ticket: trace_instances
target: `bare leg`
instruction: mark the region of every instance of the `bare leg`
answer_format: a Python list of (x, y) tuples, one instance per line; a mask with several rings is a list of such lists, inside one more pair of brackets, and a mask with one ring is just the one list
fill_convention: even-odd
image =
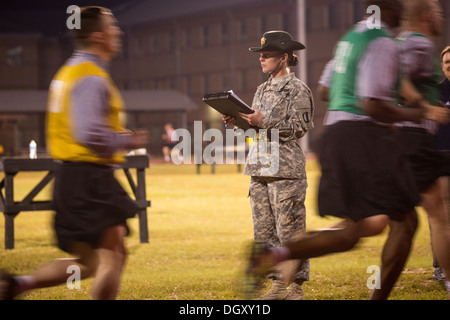
[(118, 293), (122, 271), (126, 261), (127, 252), (124, 243), (124, 238), (126, 231), (125, 227), (121, 225), (110, 228), (106, 230), (99, 249), (96, 250), (98, 257), (98, 265), (91, 293), (91, 299), (98, 300), (110, 300), (115, 299)]
[(164, 158), (164, 160), (167, 161), (165, 162), (170, 161), (170, 151), (169, 147), (165, 146), (162, 149), (163, 154)]
[(423, 196), (423, 206), (428, 215), (431, 232), (431, 242), (436, 259), (446, 276), (446, 280), (450, 282), (450, 227), (447, 207), (444, 200), (444, 189), (445, 191), (444, 180), (439, 179)]
[(311, 232), (307, 232), (303, 238), (286, 246), (290, 250), (290, 259), (306, 259), (321, 256), (332, 253), (347, 251), (354, 247), (361, 237), (369, 237), (381, 233), (387, 225), (389, 219), (384, 215), (379, 215), (364, 219), (356, 223), (349, 220), (338, 224), (331, 228)]
[(383, 248), (380, 285), (380, 289), (375, 289), (372, 294), (371, 299), (374, 300), (383, 300), (387, 299), (394, 285), (401, 273), (411, 250), (412, 242), (418, 224), (417, 213), (415, 211), (405, 215), (403, 221), (397, 221), (391, 220), (390, 225), (390, 232)]
[(89, 245), (83, 243), (79, 243), (74, 246), (74, 254), (79, 255), (81, 258), (56, 259), (41, 267), (36, 270), (29, 276), (20, 276), (16, 277), (17, 282), (17, 286), (14, 291), (15, 295), (18, 295), (30, 290), (40, 288), (50, 287), (66, 283), (69, 276), (68, 268), (72, 266), (78, 266), (80, 270), (80, 274), (81, 280), (90, 276), (95, 272), (97, 261), (96, 254)]
[(29, 277), (28, 281), (18, 281), (19, 286), (16, 289), (15, 294), (20, 294), (26, 291), (34, 289), (54, 286), (65, 283), (70, 275), (67, 272), (68, 268), (75, 265), (79, 267), (81, 272), (81, 279), (91, 276), (95, 271), (95, 278), (91, 294), (91, 298), (104, 300), (109, 299), (114, 299), (117, 295), (119, 287), (121, 274), (126, 260), (126, 250), (124, 244), (125, 226), (116, 226), (106, 230), (99, 249), (93, 250), (86, 244), (77, 244), (74, 249), (74, 253), (79, 254), (80, 259), (57, 259), (38, 269)]
[(289, 282), (293, 279), (292, 277), (297, 269), (293, 266), (284, 262), (299, 259), (307, 259), (350, 250), (354, 247), (361, 237), (368, 237), (376, 235), (382, 232), (386, 227), (389, 221), (388, 215), (377, 215), (355, 222), (350, 220), (346, 220), (329, 228), (310, 232), (303, 233), (300, 238), (281, 247), (273, 247), (269, 248), (265, 245), (256, 243), (251, 249), (247, 271), (249, 289), (258, 286), (259, 279), (269, 272), (273, 267), (279, 265), (282, 270), (280, 270), (283, 275), (284, 281)]

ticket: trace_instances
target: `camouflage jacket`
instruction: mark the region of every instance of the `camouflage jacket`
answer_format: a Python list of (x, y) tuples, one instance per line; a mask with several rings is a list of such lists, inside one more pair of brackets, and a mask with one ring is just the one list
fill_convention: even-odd
[(314, 105), (312, 94), (310, 89), (292, 73), (280, 78), (270, 79), (258, 87), (253, 100), (252, 107), (260, 110), (262, 114), (262, 119), (255, 130), (255, 136), (248, 155), (244, 174), (252, 176), (267, 176), (285, 178), (306, 178), (305, 169), (305, 157), (298, 141), (302, 137), (313, 127)]

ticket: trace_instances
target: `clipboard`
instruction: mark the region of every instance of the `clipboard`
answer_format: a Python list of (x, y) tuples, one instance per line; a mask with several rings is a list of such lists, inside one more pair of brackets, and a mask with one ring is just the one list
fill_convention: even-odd
[(222, 114), (230, 116), (236, 118), (236, 126), (244, 130), (250, 129), (250, 124), (245, 120), (239, 116), (239, 112), (250, 114), (254, 113), (254, 110), (251, 108), (244, 102), (231, 90), (224, 92), (209, 94), (205, 94), (203, 98), (203, 102)]

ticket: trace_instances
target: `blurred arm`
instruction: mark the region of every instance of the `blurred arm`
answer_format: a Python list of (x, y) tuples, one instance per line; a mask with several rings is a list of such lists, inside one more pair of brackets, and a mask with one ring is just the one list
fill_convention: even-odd
[(73, 134), (77, 141), (83, 144), (100, 156), (106, 158), (110, 157), (119, 150), (128, 149), (133, 149), (135, 141), (133, 135), (129, 132), (119, 132), (113, 131), (108, 122), (109, 104), (108, 105), (109, 96), (109, 92), (104, 78), (97, 76), (88, 76), (81, 81), (74, 89), (72, 95), (72, 101), (71, 114), (73, 126)]
[(399, 94), (397, 86), (400, 65), (398, 48), (394, 40), (390, 38), (384, 37), (374, 41), (368, 49), (359, 66), (359, 83), (358, 91), (364, 112), (379, 122), (392, 123), (402, 121), (410, 121), (419, 122), (424, 116), (424, 108), (407, 108), (400, 106), (395, 103), (395, 95)]

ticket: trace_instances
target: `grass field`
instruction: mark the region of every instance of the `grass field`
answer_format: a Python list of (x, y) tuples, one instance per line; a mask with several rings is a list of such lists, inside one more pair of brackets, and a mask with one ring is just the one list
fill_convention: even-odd
[[(124, 300), (232, 300), (242, 298), (239, 289), (242, 282), (240, 275), (243, 268), (245, 248), (252, 238), (252, 224), (248, 193), (249, 177), (237, 172), (236, 165), (216, 167), (216, 173), (212, 174), (209, 166), (202, 166), (202, 173), (197, 176), (195, 166), (153, 165), (147, 172), (147, 194), (152, 206), (147, 210), (150, 243), (140, 244), (137, 218), (130, 221), (132, 233), (127, 242), (129, 257), (118, 298)], [(365, 272), (370, 265), (380, 265), (380, 254), (386, 233), (379, 236), (364, 240), (352, 251), (311, 260), (310, 281), (305, 284), (305, 298), (309, 300), (361, 300), (370, 298), (370, 291), (365, 284), (371, 274)], [(68, 257), (53, 245), (53, 232), (51, 226), (52, 212), (22, 212), (15, 218), (15, 250), (5, 250), (3, 231), (0, 240), (0, 268), (19, 274), (26, 274), (52, 258)], [(409, 261), (391, 296), (394, 300), (442, 300), (448, 298), (442, 285), (432, 279), (433, 272), (428, 223), (423, 212), (419, 208), (420, 224)], [(318, 217), (315, 198), (320, 170), (312, 157), (307, 163), (309, 185), (307, 197), (307, 230), (327, 226), (336, 220)], [(92, 280), (82, 280), (80, 290), (69, 290), (66, 285), (33, 291), (20, 299), (87, 299)], [(40, 173), (20, 173), (16, 178), (16, 201), (25, 195)], [(48, 200), (50, 188), (46, 188), (39, 197)], [(0, 218), (0, 229), (4, 231), (4, 220)], [(118, 178), (125, 182), (124, 176), (118, 171)]]

